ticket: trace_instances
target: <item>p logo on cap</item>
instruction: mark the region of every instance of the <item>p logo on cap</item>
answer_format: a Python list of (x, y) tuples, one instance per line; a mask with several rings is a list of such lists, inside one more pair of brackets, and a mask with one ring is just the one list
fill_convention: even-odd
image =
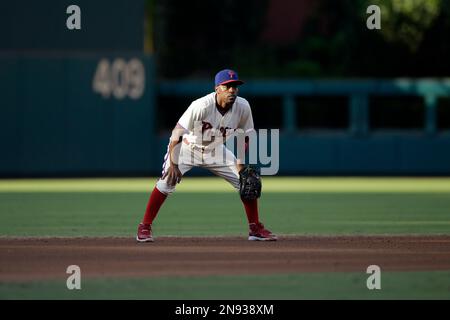
[(236, 83), (237, 85), (241, 85), (245, 82), (239, 79), (238, 74), (234, 71), (229, 69), (225, 69), (217, 73), (215, 77), (215, 86), (223, 85), (229, 83)]

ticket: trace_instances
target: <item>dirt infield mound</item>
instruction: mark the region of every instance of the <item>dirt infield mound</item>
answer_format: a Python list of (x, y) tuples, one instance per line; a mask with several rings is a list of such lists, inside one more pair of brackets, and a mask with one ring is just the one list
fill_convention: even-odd
[(79, 265), (84, 277), (142, 277), (241, 274), (269, 274), (280, 273), (365, 271), (368, 265), (376, 264), (386, 271), (450, 270), (450, 236), (363, 236), (324, 237), (320, 236), (297, 236), (293, 237), (282, 237), (276, 242), (252, 242), (238, 237), (206, 237), (202, 238), (186, 237), (159, 237), (155, 243), (138, 243), (128, 238), (0, 238), (0, 282), (67, 278), (66, 270), (69, 265)]

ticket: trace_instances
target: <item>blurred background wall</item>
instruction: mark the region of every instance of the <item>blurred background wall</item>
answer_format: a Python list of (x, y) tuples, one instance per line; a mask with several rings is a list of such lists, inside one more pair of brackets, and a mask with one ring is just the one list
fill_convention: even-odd
[[(309, 0), (184, 1), (166, 0), (109, 0), (87, 1), (43, 0), (24, 4), (5, 0), (0, 16), (0, 177), (53, 176), (115, 176), (158, 175), (171, 129), (191, 101), (212, 91), (214, 73), (224, 68), (234, 68), (246, 82), (240, 93), (251, 103), (256, 128), (280, 129), (280, 174), (329, 175), (450, 175), (450, 61), (450, 2), (441, 0), (357, 0), (353, 1)], [(375, 4), (381, 8), (381, 30), (370, 30), (366, 28), (367, 6)], [(66, 8), (73, 3), (81, 8), (81, 30), (68, 30)]]

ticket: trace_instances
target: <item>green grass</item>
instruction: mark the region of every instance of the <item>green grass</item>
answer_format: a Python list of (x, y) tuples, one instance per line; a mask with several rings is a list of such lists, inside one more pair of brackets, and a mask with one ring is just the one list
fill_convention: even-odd
[[(450, 234), (450, 198), (448, 194), (412, 193), (393, 194), (373, 193), (356, 194), (340, 193), (305, 193), (295, 194), (266, 192), (260, 203), (260, 217), (270, 228), (281, 234)], [(143, 214), (148, 197), (147, 193), (52, 193), (34, 193), (0, 193), (0, 235), (15, 236), (132, 236)], [(245, 214), (241, 202), (236, 194), (180, 193), (171, 196), (166, 202), (160, 212), (154, 226), (156, 235), (202, 236), (207, 235), (242, 235), (247, 231)]]
[[(263, 195), (260, 201), (260, 219), (278, 234), (450, 234), (450, 179), (444, 178), (265, 178), (264, 182)], [(110, 179), (0, 180), (0, 236), (134, 236), (137, 223), (141, 220), (155, 178), (143, 179)], [(154, 225), (155, 235), (203, 236), (208, 235), (244, 235), (247, 231), (245, 214), (237, 194), (232, 187), (219, 178), (197, 178), (187, 177), (164, 205)]]
[[(273, 231), (282, 235), (398, 234), (450, 234), (450, 178), (264, 178), (260, 212), (261, 220)], [(448, 299), (450, 295), (450, 271), (435, 272), (382, 273), (382, 291), (369, 291), (365, 286), (366, 274), (344, 273), (320, 273), (256, 276), (190, 277), (140, 279), (82, 279), (82, 291), (68, 291), (63, 281), (12, 283), (0, 283), (0, 299), (269, 299)], [(135, 179), (0, 180), (0, 236), (134, 236), (137, 224), (142, 218), (148, 198), (156, 179)], [(245, 214), (237, 193), (225, 182), (218, 178), (198, 178), (186, 177), (175, 194), (166, 201), (154, 225), (155, 235), (203, 236), (208, 235), (245, 235), (247, 231)]]
[[(450, 178), (381, 178), (375, 177), (371, 178), (349, 177), (332, 178), (322, 177), (311, 178), (285, 177), (263, 177), (263, 188), (265, 192), (288, 193), (314, 192), (321, 193), (331, 193), (335, 192), (342, 193), (409, 193), (413, 192), (426, 193), (450, 193)], [(82, 179), (30, 179), (0, 180), (0, 192), (148, 192), (154, 185), (156, 178), (108, 179)], [(208, 192), (233, 193), (234, 189), (220, 178), (205, 177), (201, 178), (188, 177), (184, 178), (182, 183), (177, 186), (177, 192)]]
[(0, 299), (118, 299), (197, 300), (230, 299), (234, 300), (253, 299), (261, 300), (268, 299), (362, 299), (366, 300), (377, 299), (450, 299), (450, 271), (438, 271), (434, 272), (381, 272), (381, 290), (368, 290), (366, 284), (368, 275), (364, 273), (312, 273), (257, 276), (172, 277), (137, 279), (82, 279), (81, 290), (67, 290), (65, 280), (57, 281), (0, 284)]

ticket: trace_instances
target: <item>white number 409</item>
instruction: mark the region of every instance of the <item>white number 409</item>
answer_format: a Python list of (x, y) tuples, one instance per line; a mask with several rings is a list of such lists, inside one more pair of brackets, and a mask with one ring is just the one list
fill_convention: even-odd
[(132, 99), (138, 99), (143, 95), (145, 87), (145, 69), (143, 64), (139, 59), (133, 58), (127, 62), (121, 58), (116, 58), (111, 63), (106, 59), (101, 59), (98, 64), (92, 84), (94, 92), (101, 94), (103, 98), (108, 98), (112, 95), (118, 99), (122, 99), (128, 96)]

